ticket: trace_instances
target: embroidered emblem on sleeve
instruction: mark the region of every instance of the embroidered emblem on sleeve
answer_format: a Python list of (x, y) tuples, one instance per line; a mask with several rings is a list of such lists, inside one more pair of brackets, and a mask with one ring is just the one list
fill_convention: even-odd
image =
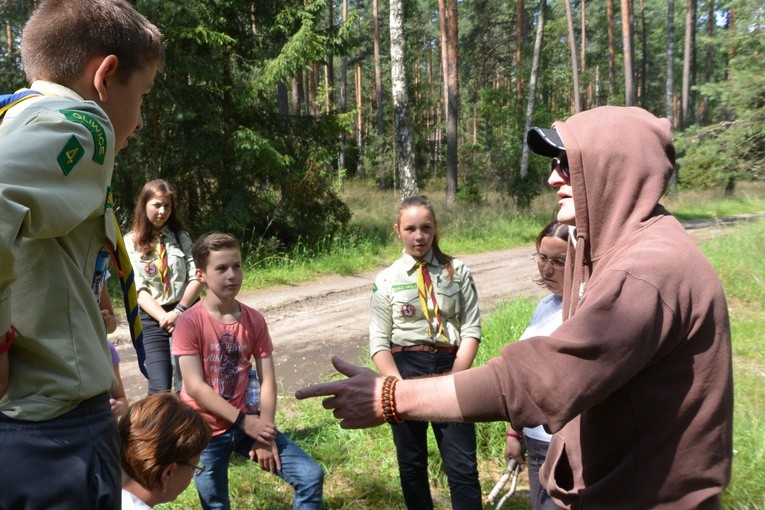
[(404, 304), (401, 308), (401, 314), (403, 317), (410, 318), (414, 316), (415, 310), (413, 306), (409, 304)]
[(84, 149), (80, 143), (74, 135), (71, 135), (68, 141), (59, 154), (57, 160), (62, 171), (65, 176), (68, 176), (72, 170), (80, 160), (84, 154)]
[(100, 164), (104, 164), (104, 160), (106, 155), (107, 145), (107, 139), (103, 128), (96, 118), (89, 114), (81, 111), (61, 109), (61, 113), (69, 120), (84, 126), (91, 132), (95, 148), (92, 160)]

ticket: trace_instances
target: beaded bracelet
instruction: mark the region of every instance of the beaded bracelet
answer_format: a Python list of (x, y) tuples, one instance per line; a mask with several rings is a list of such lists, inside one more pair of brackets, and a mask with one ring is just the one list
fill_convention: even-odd
[(524, 439), (524, 434), (520, 434), (515, 432), (511, 430), (510, 430), (506, 432), (506, 436), (508, 437), (512, 437), (519, 440), (519, 441)]
[(395, 385), (398, 379), (392, 375), (388, 375), (383, 382), (381, 401), (382, 411), (385, 421), (391, 424), (397, 424), (402, 422), (396, 411), (395, 396)]

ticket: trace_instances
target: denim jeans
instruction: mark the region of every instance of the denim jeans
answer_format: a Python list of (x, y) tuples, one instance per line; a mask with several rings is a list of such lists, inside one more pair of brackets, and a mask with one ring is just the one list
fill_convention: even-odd
[[(476, 440), (474, 424), (461, 423), (431, 423), (449, 484), (452, 508), (456, 510), (475, 509), (480, 510), (483, 506), (476, 459)], [(392, 426), (393, 439), (396, 447), (401, 485), (407, 508), (419, 510), (433, 509), (427, 470), (428, 457), (427, 440), (428, 422), (406, 421), (401, 424)], [(394, 359), (401, 375), (404, 379), (447, 372), (451, 370), (455, 356), (448, 353), (401, 352), (394, 354)]]
[(560, 509), (541, 485), (539, 478), (539, 472), (541, 467), (545, 460), (550, 442), (540, 441), (527, 436), (525, 439), (527, 450), (527, 458), (531, 503), (533, 510), (556, 510)]
[[(204, 472), (194, 478), (203, 509), (227, 510), (231, 508), (228, 490), (228, 469), (230, 457), (233, 451), (247, 458), (254, 441), (237, 427), (233, 427), (224, 433), (214, 437), (202, 453), (199, 461), (205, 466)], [(286, 435), (278, 431), (276, 441), (283, 469), (275, 471), (277, 475), (291, 485), (295, 492), (293, 509), (322, 509), (324, 472), (321, 467)]]
[[(172, 377), (172, 370), (170, 350), (170, 334), (159, 326), (158, 321), (139, 308), (139, 315), (141, 319), (143, 330), (143, 343), (145, 355), (144, 367), (147, 373), (148, 385), (148, 395), (165, 392), (171, 389)], [(168, 305), (165, 309), (172, 308)]]

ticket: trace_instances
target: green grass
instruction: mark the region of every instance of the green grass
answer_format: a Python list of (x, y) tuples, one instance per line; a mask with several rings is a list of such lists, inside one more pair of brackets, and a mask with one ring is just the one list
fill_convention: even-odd
[[(724, 234), (703, 242), (702, 248), (717, 270), (725, 287), (731, 313), (734, 361), (735, 397), (733, 479), (723, 498), (724, 509), (765, 509), (765, 395), (765, 307), (765, 219), (729, 227)], [(291, 394), (280, 397), (278, 422), (281, 427), (325, 468), (325, 506), (329, 509), (404, 509), (399, 485), (394, 446), (387, 426), (357, 431), (342, 431), (330, 413), (323, 409), (320, 400), (296, 401)], [(528, 243), (540, 226), (542, 214), (537, 212), (536, 220), (520, 220), (518, 231), (513, 231), (513, 211), (497, 206), (492, 211), (463, 216), (439, 213), (439, 221), (453, 221), (448, 231), (453, 244), (444, 244), (446, 251), (466, 254), (473, 245), (496, 247), (493, 240), (514, 232), (519, 244)], [(292, 504), (292, 492), (289, 486), (276, 477), (260, 471), (256, 465), (234, 459), (229, 471), (233, 509), (289, 509)], [(481, 364), (495, 355), (507, 341), (518, 338), (530, 318), (536, 303), (532, 298), (502, 303), (484, 321), (484, 338), (475, 363)], [(477, 424), (479, 448), (479, 469), (484, 495), (488, 493), (502, 470), (505, 423)], [(713, 216), (765, 210), (763, 199), (746, 200), (746, 208), (736, 211), (725, 198), (716, 205), (695, 205), (700, 197), (693, 197), (688, 206), (678, 198), (673, 211), (714, 210)], [(436, 508), (449, 509), (448, 485), (431, 434), (430, 445), (432, 453), (429, 467)], [(357, 264), (347, 260), (347, 267), (365, 268), (394, 259), (399, 248), (387, 241), (376, 250), (372, 245), (362, 253), (368, 259)], [(174, 503), (155, 507), (161, 509), (200, 508), (193, 483)], [(528, 485), (524, 473), (517, 493), (504, 508), (511, 510), (527, 509)], [(340, 262), (320, 264), (315, 260), (297, 263), (308, 279)], [(377, 207), (389, 214), (395, 207), (395, 199), (389, 197), (388, 202)], [(356, 253), (346, 246), (343, 257), (349, 258)], [(474, 239), (466, 243), (457, 239), (470, 234)], [(263, 285), (273, 280), (263, 277)], [(314, 270), (314, 264), (321, 266), (321, 270)]]
[[(320, 276), (337, 274), (346, 275), (363, 273), (389, 263), (396, 258), (401, 249), (393, 234), (393, 225), (399, 198), (397, 192), (372, 190), (360, 183), (349, 181), (342, 190), (342, 198), (352, 211), (353, 217), (347, 231), (336, 239), (326, 240), (324, 250), (309, 250), (302, 246), (296, 247), (289, 253), (261, 258), (245, 253), (245, 290), (252, 290), (282, 284), (293, 284), (312, 280)], [(557, 198), (553, 192), (545, 192), (533, 202), (529, 211), (519, 211), (510, 200), (495, 193), (488, 194), (481, 206), (460, 205), (451, 210), (444, 208), (443, 192), (429, 192), (439, 223), (441, 248), (447, 253), (461, 255), (510, 248), (532, 243), (541, 227), (555, 217)], [(665, 197), (664, 205), (681, 220), (696, 218), (718, 218), (727, 215), (765, 211), (765, 183), (742, 183), (734, 196), (726, 197), (721, 192), (711, 191), (700, 192), (682, 191)]]

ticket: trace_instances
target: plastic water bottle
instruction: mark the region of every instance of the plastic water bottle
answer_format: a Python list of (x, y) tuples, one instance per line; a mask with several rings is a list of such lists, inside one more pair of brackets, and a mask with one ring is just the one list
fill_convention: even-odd
[(251, 369), (249, 373), (249, 380), (246, 392), (245, 402), (247, 407), (247, 414), (259, 414), (259, 408), (261, 396), (261, 391), (260, 382), (256, 370)]

